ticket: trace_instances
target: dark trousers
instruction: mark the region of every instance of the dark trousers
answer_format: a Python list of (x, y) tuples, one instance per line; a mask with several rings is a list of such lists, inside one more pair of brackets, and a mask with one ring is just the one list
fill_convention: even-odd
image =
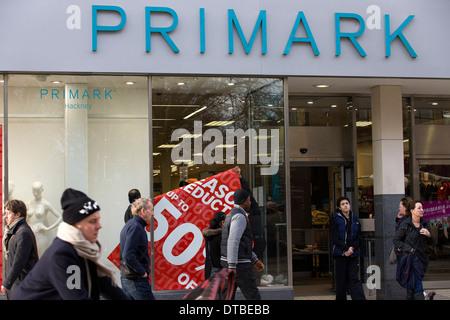
[(359, 257), (355, 257), (335, 256), (335, 263), (336, 268), (335, 272), (336, 288), (336, 300), (347, 300), (347, 291), (349, 291), (352, 300), (365, 300), (365, 297), (361, 281), (359, 279)]
[[(253, 265), (250, 263), (238, 263), (237, 266), (236, 271), (235, 286), (234, 291), (232, 296), (232, 300), (236, 299), (235, 298), (235, 293), (238, 286), (240, 288), (246, 300), (261, 300), (261, 296), (256, 284), (256, 280), (253, 271)], [(222, 266), (226, 268), (228, 267), (226, 262), (222, 261)], [(226, 296), (226, 291), (229, 288), (226, 288), (222, 296)]]
[(148, 277), (142, 278), (133, 279), (133, 280), (121, 277), (122, 289), (131, 299), (136, 300), (156, 300), (152, 292)]

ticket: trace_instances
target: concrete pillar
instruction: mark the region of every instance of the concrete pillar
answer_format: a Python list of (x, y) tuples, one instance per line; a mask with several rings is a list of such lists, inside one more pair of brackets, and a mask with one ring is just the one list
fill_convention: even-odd
[(66, 145), (65, 162), (65, 188), (73, 188), (88, 193), (88, 181), (87, 177), (88, 173), (88, 121), (89, 99), (84, 95), (87, 88), (87, 84), (67, 84), (65, 87), (65, 141)]
[(381, 285), (377, 292), (377, 300), (405, 299), (407, 293), (396, 281), (396, 265), (391, 265), (388, 260), (389, 251), (392, 247), (395, 233), (395, 220), (400, 199), (404, 196), (404, 169), (403, 146), (402, 101), (401, 86), (378, 86), (371, 89), (372, 119), (373, 159), (375, 230), (375, 247), (376, 263), (381, 272)]

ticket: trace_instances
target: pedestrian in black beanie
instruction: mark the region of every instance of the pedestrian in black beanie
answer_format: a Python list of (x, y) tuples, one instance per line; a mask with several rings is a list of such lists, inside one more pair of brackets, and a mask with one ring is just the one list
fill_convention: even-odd
[(232, 297), (234, 300), (236, 289), (238, 286), (247, 300), (261, 300), (261, 296), (256, 284), (256, 280), (253, 271), (253, 266), (260, 272), (264, 270), (264, 265), (253, 251), (253, 235), (247, 215), (251, 206), (250, 194), (242, 188), (235, 191), (233, 198), (235, 205), (227, 216), (223, 227), (221, 243), (221, 265), (226, 268), (236, 276), (235, 280), (236, 284)]
[(61, 204), (63, 211), (63, 220), (58, 227), (57, 235), (50, 247), (46, 250), (38, 262), (17, 288), (13, 295), (13, 300), (99, 300), (101, 296), (106, 299), (129, 299), (115, 283), (113, 271), (100, 262), (101, 252), (101, 246), (97, 239), (98, 233), (101, 228), (100, 219), (100, 207), (96, 201), (91, 199), (83, 192), (69, 188), (64, 191), (61, 198)]

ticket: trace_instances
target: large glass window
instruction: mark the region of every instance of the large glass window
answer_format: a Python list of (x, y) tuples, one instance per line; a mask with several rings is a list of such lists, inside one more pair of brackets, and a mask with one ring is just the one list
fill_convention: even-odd
[(431, 232), (434, 238), (434, 244), (428, 247), (428, 253), (430, 261), (425, 278), (428, 281), (440, 281), (449, 279), (448, 272), (450, 265), (450, 251), (449, 230), (450, 216), (448, 212), (450, 205), (450, 181), (449, 148), (442, 138), (448, 136), (450, 120), (450, 99), (445, 97), (416, 97), (412, 98), (413, 103), (407, 114), (414, 116), (415, 125), (410, 131), (414, 141), (415, 157), (409, 161), (412, 177), (418, 177), (407, 182), (414, 183), (414, 193), (413, 197), (421, 199), (424, 204), (424, 218), (431, 222)]
[[(241, 185), (251, 191), (257, 203), (257, 209), (252, 212), (249, 217), (254, 237), (254, 250), (266, 266), (264, 273), (257, 283), (263, 285), (287, 285), (287, 259), (286, 216), (285, 201), (286, 197), (284, 161), (283, 157), (284, 143), (283, 81), (279, 79), (253, 78), (169, 77), (156, 77), (152, 78), (153, 161), (154, 193), (158, 195), (190, 183), (194, 183), (238, 166), (242, 174)], [(173, 270), (172, 277), (182, 284), (188, 281), (181, 268)], [(212, 213), (197, 224), (202, 230), (212, 217)], [(156, 289), (165, 288), (164, 284), (157, 282)], [(204, 270), (200, 268), (195, 271), (202, 275)], [(190, 242), (193, 238), (186, 238), (186, 243)]]
[(362, 218), (369, 218), (373, 217), (374, 211), (373, 171), (372, 129), (372, 118), (370, 97), (358, 97), (355, 101), (356, 122), (357, 140), (357, 166), (359, 211), (359, 216)]
[(327, 96), (293, 96), (289, 98), (290, 118), (290, 126), (335, 126), (340, 127), (349, 126), (351, 118), (349, 117), (350, 113), (348, 111), (351, 104), (351, 100), (349, 97)]
[[(117, 270), (117, 250), (120, 232), (124, 224), (124, 215), (128, 205), (128, 191), (136, 187), (144, 197), (156, 197), (176, 189), (185, 184), (199, 181), (239, 166), (241, 177), (240, 184), (251, 192), (257, 204), (249, 218), (255, 238), (255, 251), (267, 267), (257, 282), (262, 285), (287, 285), (286, 183), (284, 157), (284, 110), (283, 83), (282, 79), (216, 78), (204, 77), (192, 78), (160, 77), (40, 75), (10, 75), (8, 83), (8, 175), (9, 197), (23, 200), (28, 205), (28, 221), (37, 236), (39, 254), (43, 253), (56, 235), (57, 226), (62, 218), (60, 199), (65, 188), (70, 187), (84, 191), (101, 205), (102, 227), (99, 236), (103, 253), (101, 262)], [(202, 265), (205, 261), (203, 256), (196, 269), (182, 274), (170, 274), (170, 278), (188, 288), (193, 286), (191, 275), (196, 272), (204, 272)], [(191, 242), (200, 229), (179, 237), (173, 251), (164, 251), (178, 262), (187, 256), (177, 251), (176, 247)], [(189, 224), (193, 226), (199, 218), (204, 220), (203, 227), (213, 218), (191, 210), (189, 214)], [(172, 151), (184, 141), (193, 142), (190, 151), (173, 156)], [(149, 121), (149, 80), (152, 87), (152, 122)], [(162, 270), (156, 251), (153, 262), (154, 274)], [(3, 101), (3, 83), (0, 82), (0, 107)], [(155, 219), (154, 228), (161, 233), (162, 226)], [(156, 290), (165, 288), (155, 283)], [(184, 130), (184, 134), (178, 135), (180, 129)], [(153, 235), (149, 232), (150, 244)], [(180, 235), (173, 232), (172, 238)], [(154, 128), (151, 135), (148, 128)]]
[(416, 124), (431, 125), (450, 125), (450, 98), (422, 97), (414, 97), (414, 108), (415, 122)]
[(128, 204), (128, 191), (133, 188), (138, 188), (144, 196), (149, 196), (149, 175), (148, 90), (147, 77), (103, 76), (32, 75), (10, 75), (8, 85), (9, 198), (22, 199), (28, 205), (28, 221), (36, 235), (40, 255), (47, 248), (56, 234), (56, 227), (62, 216), (60, 201), (63, 190), (68, 187), (78, 189), (85, 192), (100, 204), (103, 228), (98, 236), (102, 245), (104, 263), (114, 268), (107, 259), (108, 254), (119, 244), (119, 233), (124, 224), (124, 214)]

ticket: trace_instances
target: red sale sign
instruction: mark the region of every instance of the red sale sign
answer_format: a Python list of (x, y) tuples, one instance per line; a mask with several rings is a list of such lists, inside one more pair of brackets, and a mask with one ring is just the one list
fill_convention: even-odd
[[(233, 197), (234, 192), (241, 187), (238, 174), (231, 169), (224, 172), (163, 194), (154, 199), (154, 219), (155, 223), (154, 238), (154, 272), (155, 281), (154, 288), (158, 290), (187, 289), (194, 288), (204, 280), (204, 266), (205, 262), (204, 249), (204, 239), (201, 231), (207, 227), (216, 212), (221, 211), (228, 214), (234, 206)], [(115, 250), (107, 258), (119, 268), (119, 245)]]

